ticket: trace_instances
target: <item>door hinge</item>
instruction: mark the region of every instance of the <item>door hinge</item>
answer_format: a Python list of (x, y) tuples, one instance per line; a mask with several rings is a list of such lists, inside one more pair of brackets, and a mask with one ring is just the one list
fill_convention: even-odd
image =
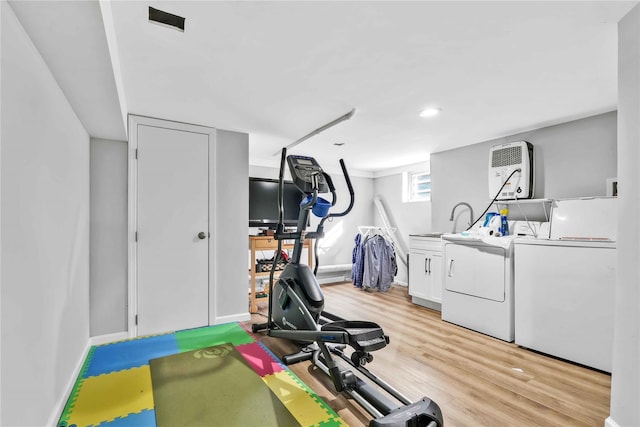
[(135, 237), (134, 238), (136, 243), (138, 240), (138, 233), (136, 230), (135, 235)]
[(135, 149), (135, 158), (137, 161), (138, 157), (138, 149)]
[(137, 327), (138, 323), (138, 316), (136, 313), (135, 318), (135, 324)]

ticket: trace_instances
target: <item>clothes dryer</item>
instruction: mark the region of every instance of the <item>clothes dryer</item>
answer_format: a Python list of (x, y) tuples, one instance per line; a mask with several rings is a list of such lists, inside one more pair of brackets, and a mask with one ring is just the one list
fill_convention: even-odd
[(444, 270), (444, 279), (442, 309), (442, 319), (449, 322), (510, 342), (514, 340), (514, 291), (513, 244), (514, 236), (502, 237), (468, 237), (457, 235), (443, 235)]

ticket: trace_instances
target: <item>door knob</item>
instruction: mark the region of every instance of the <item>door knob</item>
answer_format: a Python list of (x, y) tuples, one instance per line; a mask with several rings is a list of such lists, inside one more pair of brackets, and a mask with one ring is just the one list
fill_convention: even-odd
[(199, 239), (205, 239), (206, 237), (206, 233), (204, 232), (199, 232), (198, 235), (197, 235)]

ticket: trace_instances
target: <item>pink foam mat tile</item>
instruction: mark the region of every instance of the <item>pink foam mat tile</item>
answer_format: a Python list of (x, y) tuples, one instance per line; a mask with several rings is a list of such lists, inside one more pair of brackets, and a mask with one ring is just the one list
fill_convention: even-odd
[(259, 342), (258, 342), (237, 346), (236, 350), (240, 352), (245, 359), (254, 370), (257, 373), (262, 377), (286, 370), (283, 364), (279, 361), (275, 355), (269, 351)]

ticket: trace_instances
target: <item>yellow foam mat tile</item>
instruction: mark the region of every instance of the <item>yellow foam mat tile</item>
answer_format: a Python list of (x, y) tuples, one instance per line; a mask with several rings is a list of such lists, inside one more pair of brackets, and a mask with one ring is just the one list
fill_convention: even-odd
[(329, 421), (332, 417), (316, 399), (312, 395), (299, 385), (295, 379), (285, 371), (284, 371), (262, 377), (265, 382), (273, 392), (302, 426), (306, 426), (319, 425), (320, 423)]
[(89, 426), (111, 421), (118, 417), (141, 412), (142, 410), (154, 408), (153, 393), (149, 365), (87, 378), (83, 382), (67, 425)]

